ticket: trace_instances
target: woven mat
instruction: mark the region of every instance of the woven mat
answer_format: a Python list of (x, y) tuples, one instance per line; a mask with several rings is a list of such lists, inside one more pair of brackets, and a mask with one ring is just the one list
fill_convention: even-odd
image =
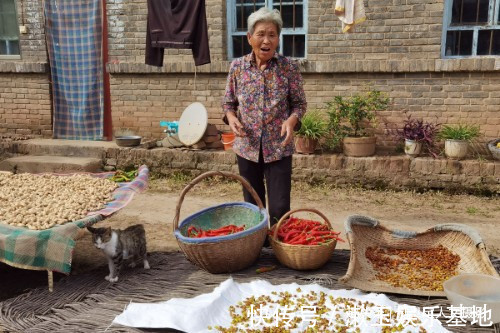
[[(230, 275), (224, 274), (215, 275), (204, 272), (188, 262), (182, 253), (151, 253), (150, 258), (151, 270), (145, 270), (141, 268), (125, 269), (118, 283), (111, 284), (103, 279), (107, 272), (107, 266), (91, 272), (75, 276), (65, 277), (56, 283), (53, 293), (48, 292), (46, 287), (35, 289), (27, 293), (0, 303), (0, 331), (21, 332), (105, 332), (145, 332), (137, 329), (118, 326), (109, 326), (116, 315), (120, 314), (129, 302), (153, 302), (167, 300), (173, 297), (191, 297), (210, 292)], [(274, 284), (293, 283), (306, 284), (315, 282), (332, 289), (342, 289), (346, 287), (337, 281), (346, 272), (349, 260), (349, 250), (336, 250), (330, 262), (321, 269), (310, 272), (301, 272), (281, 267), (265, 274), (256, 274), (255, 269), (260, 266), (279, 265), (270, 250), (265, 249), (256, 265), (239, 273), (231, 274), (237, 282), (247, 282), (254, 279), (266, 279)], [(443, 307), (444, 314), (449, 316), (449, 311), (444, 308), (450, 305), (446, 299), (396, 295), (389, 295), (392, 300), (420, 307), (429, 306)], [(468, 327), (445, 327), (454, 332), (500, 332), (499, 324), (492, 327)], [(178, 332), (173, 330), (162, 330), (162, 332)], [(446, 318), (440, 318), (445, 326)], [(157, 330), (146, 330), (150, 332)]]

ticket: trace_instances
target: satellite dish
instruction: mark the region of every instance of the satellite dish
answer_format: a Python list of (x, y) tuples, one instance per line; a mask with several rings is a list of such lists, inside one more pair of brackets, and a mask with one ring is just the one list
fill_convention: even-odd
[(196, 102), (189, 105), (183, 112), (179, 120), (178, 129), (179, 140), (186, 146), (190, 146), (198, 142), (203, 136), (206, 130), (208, 123), (208, 116), (207, 111), (203, 104), (198, 102)]

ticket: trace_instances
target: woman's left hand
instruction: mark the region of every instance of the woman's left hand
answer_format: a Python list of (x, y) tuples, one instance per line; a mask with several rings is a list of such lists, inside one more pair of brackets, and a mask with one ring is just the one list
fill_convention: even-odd
[(282, 138), (286, 133), (286, 136), (282, 143), (282, 146), (286, 146), (288, 144), (292, 141), (294, 132), (294, 128), (298, 121), (298, 118), (294, 116), (291, 116), (282, 124), (281, 133)]

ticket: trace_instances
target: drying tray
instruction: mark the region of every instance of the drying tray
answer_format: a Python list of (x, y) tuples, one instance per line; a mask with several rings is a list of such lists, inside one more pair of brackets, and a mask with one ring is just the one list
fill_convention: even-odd
[(356, 215), (349, 216), (345, 224), (346, 233), (351, 249), (350, 260), (347, 273), (339, 280), (352, 287), (367, 291), (426, 296), (446, 296), (444, 291), (417, 290), (400, 287), (395, 287), (386, 282), (376, 278), (376, 272), (365, 255), (367, 247), (384, 247), (411, 250), (419, 249), (423, 250), (433, 248), (441, 245), (461, 257), (458, 267), (458, 273), (478, 273), (499, 276), (489, 259), (483, 242), (477, 231), (468, 226), (460, 224), (441, 224), (420, 233), (410, 231), (392, 230), (382, 226), (377, 220), (364, 216)]

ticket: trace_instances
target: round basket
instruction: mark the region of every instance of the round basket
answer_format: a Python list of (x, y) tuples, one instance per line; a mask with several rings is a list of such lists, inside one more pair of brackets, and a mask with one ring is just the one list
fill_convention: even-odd
[[(254, 263), (258, 257), (265, 241), (268, 227), (268, 215), (260, 199), (255, 191), (245, 179), (232, 173), (219, 171), (211, 171), (200, 175), (184, 188), (177, 203), (176, 212), (173, 223), (174, 234), (181, 249), (190, 262), (211, 273), (228, 273), (237, 271), (248, 267)], [(218, 175), (235, 179), (241, 182), (244, 187), (251, 193), (258, 206), (249, 203), (239, 202), (234, 202), (217, 205), (200, 211), (187, 217), (179, 224), (180, 209), (185, 195), (193, 186), (205, 178)], [(229, 224), (234, 224), (240, 226), (245, 225), (246, 229), (241, 232), (225, 236), (198, 238), (191, 238), (187, 236), (187, 229), (191, 226), (206, 229), (218, 228)]]
[(488, 142), (487, 146), (491, 153), (494, 159), (499, 160), (500, 160), (500, 148), (497, 148), (497, 145), (500, 141), (500, 139), (496, 139), (489, 142)]
[(325, 215), (315, 209), (309, 209), (303, 208), (290, 211), (283, 216), (273, 229), (273, 235), (269, 237), (274, 252), (280, 263), (290, 268), (298, 270), (311, 270), (319, 268), (325, 264), (331, 257), (335, 248), (336, 244), (335, 240), (325, 245), (292, 245), (284, 243), (278, 240), (277, 234), (280, 226), (289, 216), (297, 212), (306, 211), (315, 213), (323, 218), (325, 224), (331, 229), (331, 224)]

